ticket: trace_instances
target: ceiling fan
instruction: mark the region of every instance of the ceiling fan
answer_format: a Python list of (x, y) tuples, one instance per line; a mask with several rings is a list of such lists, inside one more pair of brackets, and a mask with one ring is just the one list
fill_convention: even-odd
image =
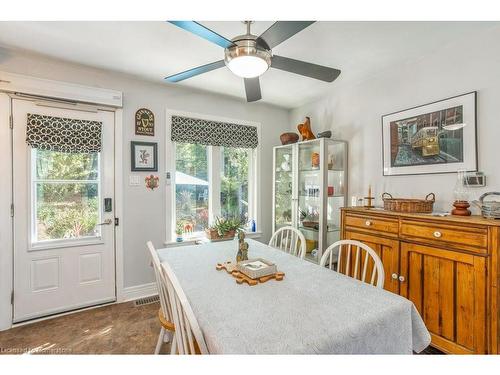
[(315, 21), (277, 21), (259, 36), (251, 34), (250, 28), (252, 21), (245, 21), (247, 29), (246, 34), (237, 36), (229, 40), (195, 21), (168, 21), (181, 28), (224, 48), (224, 59), (207, 64), (172, 75), (165, 78), (168, 82), (177, 82), (226, 66), (237, 76), (244, 78), (246, 96), (248, 103), (262, 99), (259, 78), (259, 76), (267, 71), (269, 67), (328, 82), (334, 81), (340, 74), (340, 70), (272, 54), (272, 49), (284, 41), (311, 25)]

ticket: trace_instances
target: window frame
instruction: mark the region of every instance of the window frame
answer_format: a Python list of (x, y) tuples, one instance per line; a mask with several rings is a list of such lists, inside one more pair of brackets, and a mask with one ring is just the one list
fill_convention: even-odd
[[(228, 122), (236, 124), (256, 127), (259, 144), (255, 149), (249, 149), (249, 199), (248, 216), (256, 221), (256, 231), (259, 231), (261, 221), (260, 192), (260, 172), (261, 136), (261, 124), (257, 122), (248, 121), (196, 113), (185, 112), (168, 109), (166, 111), (166, 127), (165, 178), (170, 172), (170, 179), (166, 178), (165, 190), (166, 194), (166, 243), (170, 243), (175, 241), (176, 202), (175, 189), (176, 155), (176, 143), (171, 141), (171, 136), (172, 116), (180, 116), (191, 117), (211, 121)], [(216, 216), (220, 215), (221, 210), (220, 197), (221, 147), (217, 146), (207, 146), (208, 166), (209, 198), (208, 202), (209, 212), (209, 223), (212, 224)], [(204, 234), (197, 232), (187, 239), (203, 238)]]

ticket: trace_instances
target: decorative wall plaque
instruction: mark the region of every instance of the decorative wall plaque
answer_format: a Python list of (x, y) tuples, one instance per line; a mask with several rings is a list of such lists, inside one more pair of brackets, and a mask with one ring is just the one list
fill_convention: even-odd
[(142, 108), (136, 111), (135, 118), (135, 134), (138, 135), (154, 136), (154, 114), (150, 109)]

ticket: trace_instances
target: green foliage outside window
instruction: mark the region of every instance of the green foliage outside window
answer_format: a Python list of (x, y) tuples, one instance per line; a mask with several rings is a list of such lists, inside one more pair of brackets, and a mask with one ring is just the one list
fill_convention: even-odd
[(47, 240), (73, 238), (96, 235), (97, 231), (96, 227), (99, 217), (99, 203), (98, 180), (99, 158), (97, 153), (65, 153), (41, 150), (36, 150), (36, 159), (36, 212), (37, 240)]
[(221, 175), (221, 213), (223, 217), (239, 217), (242, 222), (246, 222), (249, 220), (248, 215), (248, 207), (249, 163), (248, 165), (249, 158), (248, 149), (232, 148), (224, 147), (221, 152), (222, 156), (223, 168)]
[[(208, 225), (208, 185), (184, 184), (180, 184), (176, 180), (176, 232), (196, 232), (203, 231)], [(176, 171), (197, 179), (208, 182), (208, 167), (207, 146), (203, 145), (183, 143), (176, 143)]]

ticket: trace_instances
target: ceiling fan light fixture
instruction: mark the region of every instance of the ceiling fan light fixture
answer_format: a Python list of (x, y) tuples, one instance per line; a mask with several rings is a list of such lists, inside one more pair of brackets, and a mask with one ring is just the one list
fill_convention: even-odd
[(225, 58), (224, 60), (227, 67), (236, 75), (243, 78), (252, 78), (260, 76), (268, 70), (271, 64), (271, 52), (258, 46), (254, 36), (250, 35), (247, 35), (233, 39), (234, 46), (226, 49), (225, 52)]
[(249, 56), (239, 56), (233, 59), (227, 63), (228, 68), (236, 75), (243, 78), (252, 78), (257, 77), (261, 75), (268, 70), (269, 66), (265, 60), (257, 56), (247, 55)]

